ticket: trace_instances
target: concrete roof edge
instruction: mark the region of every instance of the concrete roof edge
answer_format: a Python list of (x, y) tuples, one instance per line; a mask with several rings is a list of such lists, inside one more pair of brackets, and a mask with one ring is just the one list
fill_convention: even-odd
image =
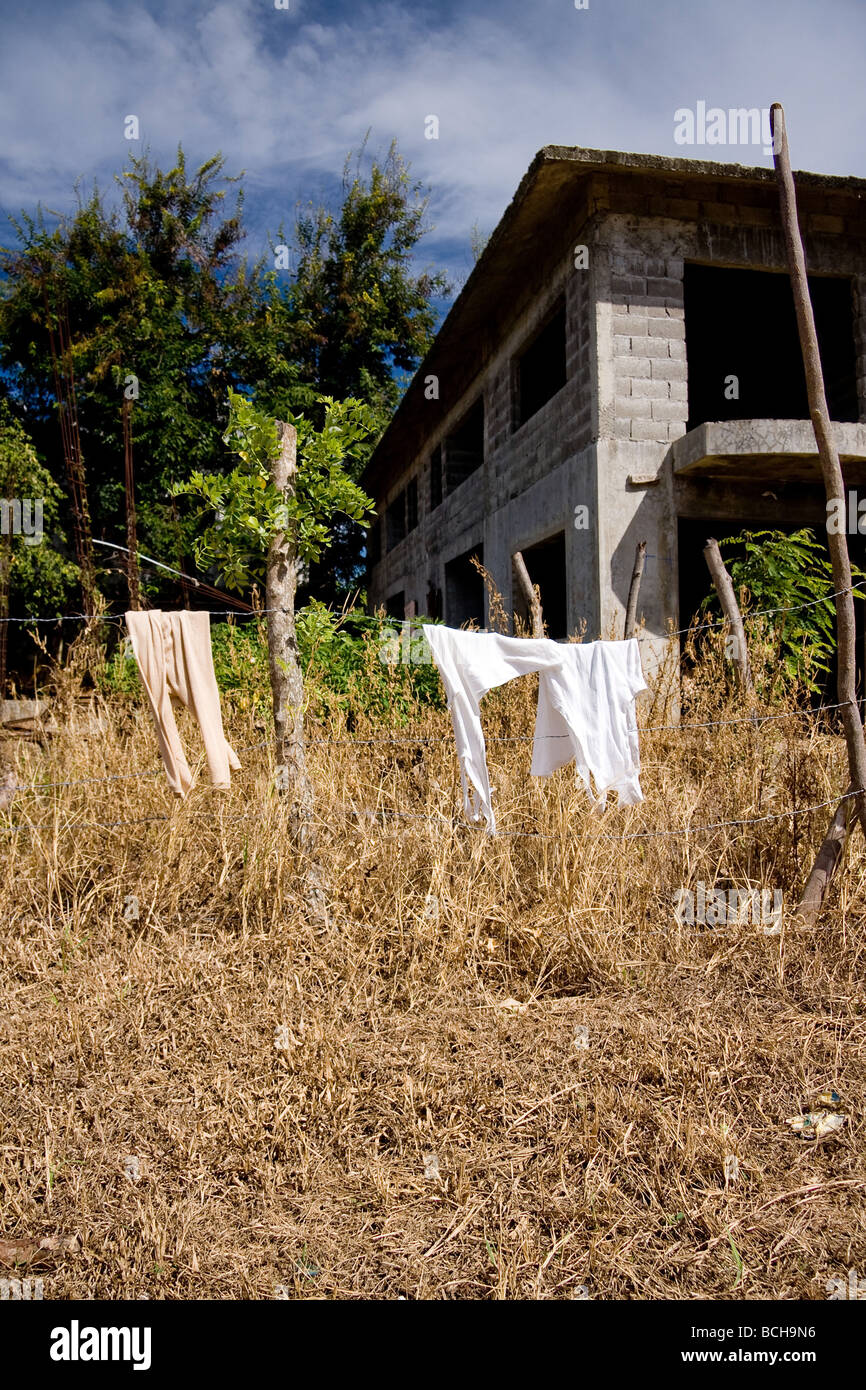
[[(578, 147), (550, 145), (542, 148), (536, 155), (530, 168), (543, 163), (566, 162), (586, 166), (588, 172), (628, 172), (670, 174), (682, 177), (726, 179), (738, 182), (774, 182), (776, 177), (775, 168), (768, 166), (754, 166), (681, 157), (620, 151), (607, 151)], [(866, 180), (852, 175), (832, 175), (800, 170), (794, 170), (795, 180), (805, 185), (830, 188), (841, 192), (866, 193)]]
[[(424, 378), (425, 370), (440, 340), (451, 332), (476, 290), (542, 170), (557, 164), (572, 164), (580, 167), (581, 173), (647, 173), (678, 178), (705, 178), (755, 184), (775, 182), (775, 168), (715, 162), (671, 156), (554, 145), (547, 145), (537, 151), (466, 281), (442, 322), (431, 347), (418, 367), (367, 466), (362, 482), (376, 473), (377, 454), (384, 451), (392, 431), (402, 423), (414, 385)], [(794, 171), (795, 184), (802, 187), (815, 187), (858, 196), (866, 195), (866, 179)]]

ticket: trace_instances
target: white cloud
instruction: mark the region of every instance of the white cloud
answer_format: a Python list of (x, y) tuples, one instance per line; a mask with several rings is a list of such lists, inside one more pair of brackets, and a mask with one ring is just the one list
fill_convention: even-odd
[[(75, 177), (108, 179), (127, 157), (122, 117), (135, 113), (155, 156), (165, 162), (182, 142), (191, 161), (223, 150), (231, 170), (248, 170), (248, 217), (255, 226), (278, 207), (288, 223), (299, 192), (314, 193), (340, 173), (345, 154), (372, 128), (372, 148), (382, 150), (395, 135), (418, 176), (431, 184), (437, 233), (426, 253), (467, 241), (473, 222), (489, 230), (501, 214), (537, 148), (558, 143), (683, 154), (673, 142), (673, 112), (700, 99), (719, 106), (786, 104), (795, 165), (837, 173), (864, 173), (864, 95), (859, 73), (866, 13), (857, 0), (796, 0), (774, 8), (740, 0), (708, 7), (683, 0), (592, 0), (589, 11), (575, 11), (572, 0), (478, 1), (469, 8), (396, 3), (325, 5), (293, 0), (289, 13), (249, 0), (116, 6), (105, 0), (72, 0), (46, 24), (41, 6), (4, 17), (4, 55), (0, 60), (0, 203), (8, 212), (36, 202), (67, 207)], [(694, 153), (763, 163), (760, 152), (719, 150)], [(439, 116), (440, 140), (424, 140), (424, 117)]]

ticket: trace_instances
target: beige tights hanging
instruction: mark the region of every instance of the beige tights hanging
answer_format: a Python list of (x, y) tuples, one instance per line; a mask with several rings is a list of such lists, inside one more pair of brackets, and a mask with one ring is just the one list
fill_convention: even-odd
[(170, 789), (179, 796), (185, 796), (192, 784), (192, 775), (179, 737), (173, 705), (183, 705), (191, 711), (200, 725), (211, 782), (218, 788), (229, 788), (231, 769), (240, 769), (240, 761), (225, 739), (211, 646), (209, 615), (205, 612), (128, 611), (125, 616), (133, 650), (151, 710)]

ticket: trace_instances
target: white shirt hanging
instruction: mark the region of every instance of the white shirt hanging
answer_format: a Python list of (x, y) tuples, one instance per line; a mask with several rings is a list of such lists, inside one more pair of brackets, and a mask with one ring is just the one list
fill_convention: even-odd
[(637, 641), (558, 644), (549, 639), (527, 639), (453, 629), (430, 624), (423, 628), (446, 691), (455, 734), (466, 812), (474, 821), (485, 818), (489, 833), (496, 834), (479, 700), (490, 690), (526, 673), (539, 672), (539, 697), (533, 746), (532, 775), (547, 776), (573, 759), (590, 798), (603, 808), (608, 790), (616, 790), (627, 805), (643, 799), (639, 781), (639, 747), (634, 708), (635, 695), (645, 689)]

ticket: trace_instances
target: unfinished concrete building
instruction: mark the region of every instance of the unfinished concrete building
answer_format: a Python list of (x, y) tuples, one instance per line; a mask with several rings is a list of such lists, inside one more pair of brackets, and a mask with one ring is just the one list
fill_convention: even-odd
[[(475, 554), (489, 570), (510, 612), (522, 610), (511, 558), (519, 549), (540, 592), (550, 636), (561, 638), (584, 629), (587, 638), (621, 636), (636, 543), (648, 542), (638, 615), (658, 641), (645, 644), (645, 663), (652, 665), (667, 632), (688, 622), (710, 584), (701, 549), (708, 535), (728, 536), (744, 528), (825, 527), (825, 500), (811, 427), (773, 169), (550, 146), (537, 155), (447, 318), (370, 462), (364, 481), (380, 516), (369, 542), (369, 601), (399, 618), (425, 613), (456, 625), (488, 622), (484, 586), (470, 560)], [(795, 177), (829, 405), (849, 487), (866, 482), (866, 180), (799, 173)], [(852, 558), (859, 558), (864, 538), (851, 536)]]

